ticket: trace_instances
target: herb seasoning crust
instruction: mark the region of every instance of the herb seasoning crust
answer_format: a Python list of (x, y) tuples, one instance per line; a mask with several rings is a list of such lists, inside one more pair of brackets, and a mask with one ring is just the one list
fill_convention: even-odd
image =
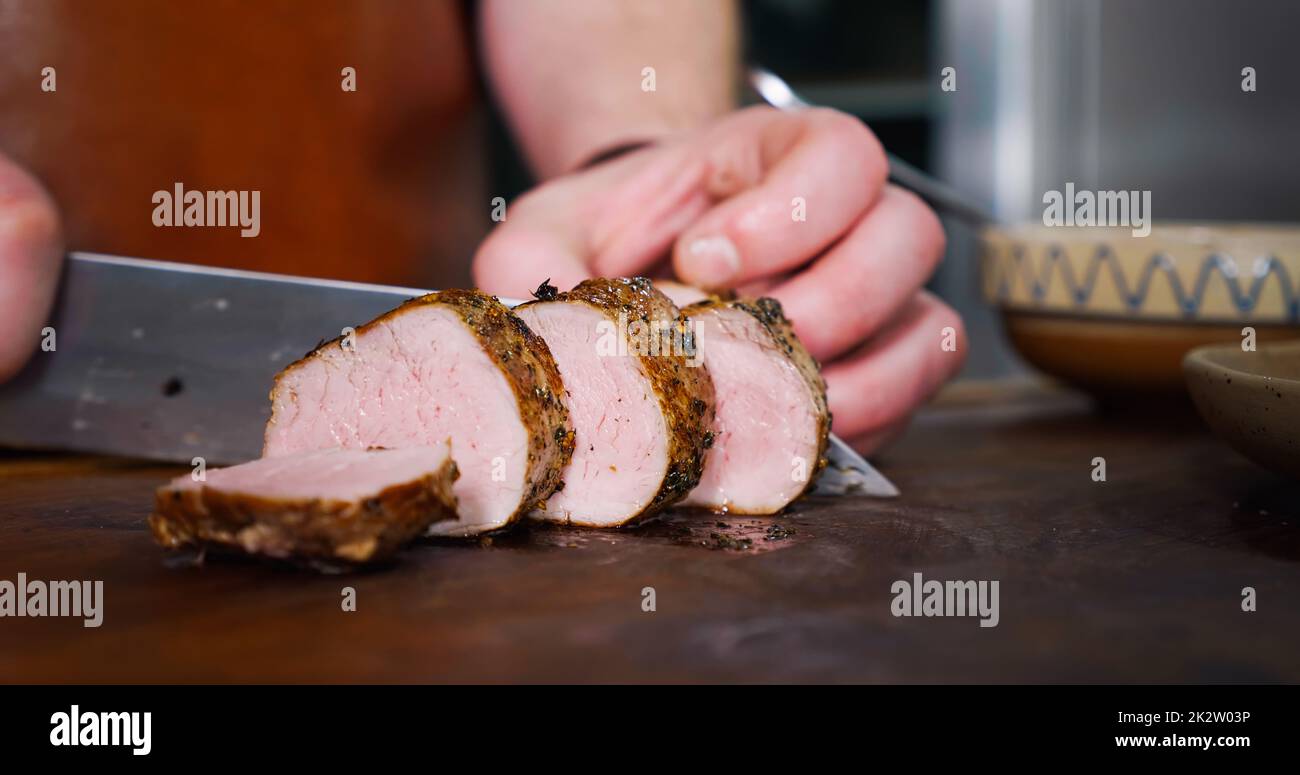
[(385, 560), (437, 521), (456, 519), (453, 485), (459, 473), (449, 457), (438, 470), (408, 482), (392, 485), (370, 498), (354, 500), (271, 498), (205, 487), (181, 488), (166, 485), (156, 490), (154, 510), (148, 524), (157, 542), (168, 550), (186, 547), (227, 549), (277, 559), (342, 566), (359, 565)]
[[(643, 511), (621, 524), (627, 526), (642, 522), (683, 498), (697, 485), (704, 470), (705, 457), (712, 444), (715, 401), (713, 382), (702, 362), (691, 366), (685, 353), (661, 353), (655, 355), (635, 353), (657, 399), (664, 418), (667, 435), (667, 470), (659, 490)], [(533, 294), (537, 300), (520, 306), (552, 301), (584, 303), (610, 318), (617, 318), (621, 311), (629, 323), (640, 321), (649, 326), (655, 321), (672, 320), (688, 348), (694, 349), (693, 334), (683, 313), (645, 277), (629, 278), (597, 278), (584, 281), (568, 292), (558, 292), (546, 282)]]

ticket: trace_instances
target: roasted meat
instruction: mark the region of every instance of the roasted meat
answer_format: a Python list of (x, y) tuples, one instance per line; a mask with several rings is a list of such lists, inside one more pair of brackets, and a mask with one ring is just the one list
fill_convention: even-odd
[(683, 504), (746, 514), (774, 514), (805, 492), (823, 466), (831, 422), (825, 384), (815, 360), (799, 342), (776, 300), (764, 298), (756, 300), (711, 300), (685, 307), (684, 314), (694, 323), (700, 350), (714, 383), (716, 398), (713, 445), (700, 483), (687, 497)]
[(645, 278), (591, 279), (562, 294), (547, 285), (538, 291), (538, 300), (520, 306), (515, 311), (549, 346), (565, 383), (563, 398), (574, 426), (576, 446), (563, 475), (563, 486), (533, 516), (540, 519), (592, 526), (618, 526), (641, 520), (682, 499), (700, 479), (709, 445), (713, 418), (713, 385), (696, 351), (693, 337), (677, 307)]
[(451, 442), (451, 453), (461, 473), (454, 490), (459, 503), (459, 520), (433, 525), (434, 535), (469, 535), (502, 528), (543, 503), (557, 487), (573, 446), (573, 434), (563, 400), (560, 374), (545, 343), (495, 298), (475, 291), (454, 290), (434, 293), (409, 301), (346, 336), (328, 342), (281, 372), (271, 392), (272, 416), (266, 428), (264, 455), (274, 457), (312, 449), (426, 446)]
[(264, 458), (232, 467), (205, 471), (202, 482), (189, 473), (158, 489), (149, 524), (157, 541), (167, 548), (215, 546), (280, 559), (358, 564), (384, 559), (434, 523), (456, 520), (453, 488), (458, 473), (445, 444), (437, 447), (414, 447), (397, 450), (325, 450)]

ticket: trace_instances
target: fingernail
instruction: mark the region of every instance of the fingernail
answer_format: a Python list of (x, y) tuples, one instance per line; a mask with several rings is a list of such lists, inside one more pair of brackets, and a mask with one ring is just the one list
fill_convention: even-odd
[(738, 250), (731, 240), (724, 236), (712, 236), (694, 239), (689, 245), (687, 251), (688, 258), (685, 273), (690, 275), (684, 279), (705, 288), (714, 289), (728, 286), (736, 276), (740, 267)]

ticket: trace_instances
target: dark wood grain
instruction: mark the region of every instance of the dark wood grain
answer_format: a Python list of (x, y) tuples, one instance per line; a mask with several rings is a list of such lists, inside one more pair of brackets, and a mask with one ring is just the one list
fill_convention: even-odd
[[(0, 578), (103, 579), (106, 597), (104, 626), (86, 630), (77, 619), (0, 619), (0, 681), (176, 681), (1126, 681), (1295, 681), (1300, 679), (1300, 486), (1254, 467), (1204, 432), (1191, 415), (1158, 422), (1095, 415), (1080, 399), (1037, 393), (989, 392), (930, 409), (881, 465), (905, 493), (896, 501), (810, 499), (778, 518), (734, 518), (680, 513), (636, 530), (617, 532), (532, 528), (479, 544), (420, 542), (390, 568), (362, 575), (327, 576), (239, 561), (209, 559), (202, 567), (167, 563), (143, 526), (153, 487), (176, 470), (86, 458), (16, 456), (0, 459)], [(982, 630), (974, 619), (893, 618), (889, 585), (919, 570), (928, 578), (1000, 580), (1001, 624)], [(340, 611), (340, 589), (357, 588), (358, 612)], [(1258, 590), (1258, 612), (1240, 611), (1243, 586)], [(1090, 460), (1106, 457), (1108, 482), (1092, 482)], [(641, 611), (641, 589), (656, 588), (657, 612)], [(764, 540), (772, 523), (795, 531), (784, 540)], [(733, 548), (745, 536), (754, 539), (750, 549)]]

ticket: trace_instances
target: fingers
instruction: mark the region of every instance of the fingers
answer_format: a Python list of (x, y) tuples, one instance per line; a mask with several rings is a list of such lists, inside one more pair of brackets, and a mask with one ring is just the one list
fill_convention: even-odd
[(878, 443), (888, 435), (888, 431), (923, 403), (948, 379), (958, 372), (965, 358), (967, 343), (963, 324), (957, 313), (929, 293), (923, 291), (915, 295), (891, 324), (852, 355), (827, 367), (824, 372), (828, 385), (828, 399), (833, 416), (833, 430), (843, 438), (865, 437)]
[(544, 209), (533, 205), (524, 199), (510, 205), (506, 221), (497, 227), (479, 247), (472, 262), (472, 270), (476, 286), (490, 294), (526, 300), (542, 282), (547, 280), (558, 289), (567, 290), (591, 275), (584, 261), (584, 240), (568, 221), (556, 218)]
[(685, 282), (709, 288), (729, 287), (795, 268), (818, 254), (855, 223), (880, 193), (887, 174), (887, 162), (879, 142), (858, 119), (835, 111), (817, 108), (790, 114), (775, 114), (769, 109), (750, 109), (719, 125), (713, 142), (705, 139), (706, 187), (715, 198), (726, 198), (687, 229), (675, 243), (674, 269)]
[[(589, 248), (594, 274), (607, 277), (644, 275), (652, 272), (669, 254), (674, 241), (687, 227), (709, 209), (713, 202), (705, 188), (704, 177), (707, 169), (701, 160), (684, 148), (648, 150), (641, 159), (620, 160), (614, 164), (632, 168), (631, 174), (602, 190), (599, 196), (599, 212), (589, 219), (592, 224)], [(620, 172), (610, 165), (610, 175)]]
[(812, 265), (772, 290), (771, 294), (780, 300), (787, 316), (791, 319), (802, 342), (818, 358), (827, 362), (850, 350), (886, 323), (911, 301), (941, 260), (945, 249), (944, 231), (938, 218), (915, 194), (888, 184), (877, 203), (850, 232)]
[(702, 185), (704, 165), (680, 149), (651, 149), (545, 185), (509, 205), (507, 220), (497, 227), (476, 253), (473, 264), (476, 283), (484, 290), (502, 295), (525, 296), (547, 277), (562, 291), (592, 276), (628, 276), (651, 274), (664, 261), (676, 236), (712, 204)]
[(10, 160), (0, 154), (0, 332), (0, 383), (16, 374), (38, 343), (41, 329), (45, 325), (56, 287), (63, 254), (61, 226), (55, 204), (38, 182)]

